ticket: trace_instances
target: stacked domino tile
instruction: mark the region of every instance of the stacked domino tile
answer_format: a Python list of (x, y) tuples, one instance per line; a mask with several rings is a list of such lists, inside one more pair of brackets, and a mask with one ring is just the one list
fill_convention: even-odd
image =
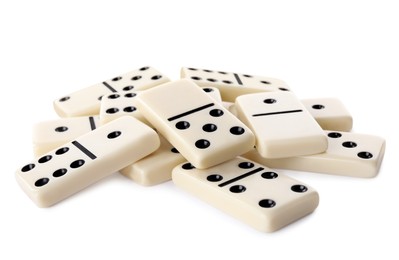
[(314, 211), (319, 204), (318, 192), (308, 185), (271, 169), (276, 168), (368, 178), (377, 176), (384, 155), (385, 140), (380, 137), (350, 132), (352, 128), (352, 117), (340, 101), (333, 98), (298, 100), (285, 82), (273, 78), (193, 68), (181, 68), (181, 80), (172, 81), (154, 68), (144, 67), (69, 94), (54, 101), (54, 108), (61, 119), (37, 123), (33, 128), (34, 160), (20, 168), (16, 173), (17, 181), (28, 196), (41, 208), (53, 205), (104, 177), (118, 171), (139, 184), (147, 186), (160, 184), (171, 179), (179, 187), (261, 231), (270, 232), (277, 230)]

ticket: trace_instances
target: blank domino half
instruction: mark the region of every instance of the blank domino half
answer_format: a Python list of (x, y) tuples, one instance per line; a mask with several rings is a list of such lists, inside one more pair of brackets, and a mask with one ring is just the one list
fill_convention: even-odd
[(64, 118), (53, 120), (46, 121), (35, 124), (33, 128), (32, 138), (33, 142), (34, 154), (36, 156), (40, 156), (62, 145), (75, 139), (80, 136), (97, 128), (99, 123), (99, 119), (98, 116), (89, 116), (91, 117), (86, 117)]
[(273, 232), (300, 218), (314, 211), (318, 205), (319, 199), (318, 193), (314, 189), (309, 186), (257, 163), (248, 160), (243, 158), (238, 157), (234, 159), (204, 170), (195, 169), (190, 163), (184, 163), (178, 166), (173, 170), (172, 177), (173, 182), (179, 187), (191, 193), (215, 207), (220, 209), (236, 218), (261, 231), (268, 232)]
[(257, 138), (256, 148), (263, 157), (272, 158), (278, 158), (319, 153), (326, 151), (327, 147), (327, 138), (324, 132), (314, 119), (292, 92), (267, 92), (240, 96), (236, 100), (235, 106), (238, 116), (253, 132)]
[(144, 90), (169, 81), (169, 79), (158, 71), (151, 67), (144, 67), (113, 78), (83, 89), (62, 97), (53, 102), (54, 108), (57, 114), (62, 117), (67, 117), (86, 116), (99, 114), (100, 106), (100, 101), (103, 95), (105, 95), (116, 92), (120, 92)]
[(186, 160), (166, 139), (160, 136), (161, 145), (157, 150), (144, 158), (120, 170), (120, 173), (137, 183), (144, 186), (150, 186), (159, 184), (170, 180), (172, 171), (174, 167), (182, 163)]
[(191, 81), (183, 79), (161, 85), (143, 92), (137, 98), (138, 101), (137, 105), (141, 112), (154, 127), (189, 161), (198, 168), (207, 168), (233, 158), (250, 150), (255, 145), (255, 139), (251, 131), (246, 126), (219, 103), (209, 96), (199, 87)]
[(335, 98), (320, 98), (316, 99), (307, 99), (301, 100), (302, 103), (318, 123), (322, 129), (326, 130), (343, 131), (347, 132), (352, 129), (353, 121), (352, 117), (341, 101)]
[(254, 76), (246, 74), (243, 74), (228, 72), (203, 69), (182, 67), (181, 71), (181, 78), (184, 78), (192, 80), (197, 84), (201, 86), (210, 86), (218, 88), (220, 91), (224, 101), (234, 102), (236, 97), (245, 94), (268, 91), (286, 91), (290, 89), (284, 81), (278, 79), (260, 76)]
[(325, 153), (310, 155), (287, 158), (272, 159), (262, 157), (254, 150), (242, 156), (274, 168), (314, 172), (348, 176), (368, 178), (375, 177), (378, 173), (384, 156), (385, 148), (385, 139), (375, 136), (362, 134), (343, 132), (326, 131), (328, 138), (328, 148)]
[(106, 176), (115, 172), (144, 157), (154, 151), (159, 147), (160, 143), (157, 133), (152, 129), (139, 121), (131, 117), (122, 117), (79, 137), (74, 141), (70, 142), (23, 166), (16, 173), (16, 177), (17, 181), (27, 195), (40, 207), (48, 207), (73, 194)]

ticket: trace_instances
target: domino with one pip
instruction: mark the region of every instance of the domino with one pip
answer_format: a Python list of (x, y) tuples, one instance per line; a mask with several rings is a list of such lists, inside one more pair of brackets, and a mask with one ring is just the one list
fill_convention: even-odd
[(324, 132), (302, 104), (291, 92), (281, 92), (268, 92), (244, 95), (237, 98), (235, 106), (239, 119), (242, 121), (252, 130), (256, 137), (256, 148), (262, 157), (273, 158), (291, 157), (301, 155), (321, 153), (327, 150), (327, 138)]
[(40, 207), (48, 207), (75, 193), (106, 176), (115, 172), (144, 157), (154, 151), (159, 147), (160, 143), (157, 133), (151, 128), (132, 117), (122, 117), (79, 137), (73, 141), (53, 150), (45, 155), (21, 167), (15, 174), (17, 181), (26, 194)]
[(219, 103), (209, 96), (198, 86), (190, 80), (183, 79), (161, 85), (143, 92), (137, 98), (137, 105), (141, 112), (152, 125), (189, 161), (199, 169), (207, 168), (233, 158), (250, 150), (255, 145), (255, 139), (250, 129), (246, 126)]
[(326, 152), (320, 154), (308, 155), (286, 158), (271, 159), (262, 157), (255, 149), (242, 156), (250, 159), (269, 166), (269, 167), (294, 170), (305, 171), (338, 175), (367, 178), (375, 177), (378, 173), (384, 156), (385, 148), (385, 140), (377, 136), (345, 132), (325, 131), (328, 138), (328, 148)]
[(246, 74), (243, 74), (228, 72), (203, 69), (182, 67), (181, 72), (181, 78), (184, 78), (192, 80), (197, 84), (201, 86), (212, 86), (218, 88), (220, 91), (224, 101), (234, 102), (236, 97), (246, 94), (269, 91), (288, 91), (289, 89), (288, 85), (283, 81), (278, 79), (260, 76), (254, 76)]
[(314, 189), (303, 183), (259, 164), (243, 158), (239, 157), (204, 170), (195, 169), (190, 163), (184, 163), (176, 167), (172, 173), (172, 180), (179, 187), (240, 220), (261, 231), (268, 232), (273, 232), (304, 216), (309, 214), (315, 210), (318, 205), (319, 199), (318, 193)]
[(34, 125), (33, 130), (32, 138), (33, 142), (34, 154), (36, 156), (40, 156), (62, 145), (75, 139), (80, 136), (97, 128), (99, 124), (99, 120), (98, 116), (91, 116), (89, 117), (85, 117), (63, 118), (59, 119), (40, 122)]
[(352, 129), (353, 121), (352, 117), (341, 101), (335, 98), (320, 98), (316, 99), (307, 99), (301, 100), (302, 103), (318, 123), (322, 129), (326, 130), (343, 131), (347, 132)]
[(57, 114), (62, 117), (70, 117), (96, 115), (99, 114), (100, 106), (100, 101), (102, 96), (116, 92), (122, 92), (144, 90), (169, 81), (169, 79), (158, 71), (151, 67), (143, 67), (141, 68), (113, 78), (83, 89), (62, 97), (53, 102), (54, 108)]

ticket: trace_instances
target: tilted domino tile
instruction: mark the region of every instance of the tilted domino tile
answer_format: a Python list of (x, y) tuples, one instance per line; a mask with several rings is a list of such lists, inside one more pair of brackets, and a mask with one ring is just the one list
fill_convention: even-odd
[(352, 117), (341, 101), (335, 98), (320, 98), (318, 99), (307, 99), (301, 100), (302, 103), (319, 124), (324, 130), (345, 131), (349, 131), (352, 129), (353, 121)]
[(77, 138), (76, 140), (66, 144), (29, 163), (17, 170), (16, 177), (18, 183), (29, 197), (40, 207), (48, 207), (73, 194), (106, 176), (111, 174), (146, 156), (157, 149), (160, 143), (157, 133), (152, 129), (139, 121), (131, 117), (122, 117)]
[(326, 151), (327, 147), (327, 138), (324, 132), (306, 109), (294, 95), (292, 92), (267, 92), (240, 96), (236, 100), (235, 106), (239, 118), (252, 130), (256, 137), (256, 147), (258, 151), (263, 157), (272, 158), (278, 158), (319, 153)]
[(375, 177), (378, 173), (384, 156), (385, 148), (385, 139), (375, 136), (355, 133), (326, 131), (328, 138), (328, 148), (325, 153), (310, 155), (287, 158), (273, 159), (261, 157), (254, 149), (243, 156), (250, 159), (273, 168), (277, 168), (313, 172), (367, 178)]
[(202, 87), (202, 88), (207, 94), (213, 98), (218, 102), (221, 103), (222, 101), (221, 95), (219, 89), (214, 87)]
[(227, 213), (261, 231), (268, 232), (273, 232), (300, 218), (314, 211), (318, 205), (319, 199), (318, 193), (312, 188), (307, 185), (264, 166), (243, 158), (238, 157), (234, 159), (204, 170), (194, 169), (190, 163), (185, 163), (178, 166), (172, 171), (172, 180), (179, 187)]
[(40, 156), (58, 147), (75, 139), (80, 136), (97, 128), (99, 123), (99, 119), (98, 116), (92, 116), (88, 117), (63, 118), (59, 119), (40, 122), (34, 125), (33, 130), (32, 138), (33, 142), (34, 153), (35, 157)]
[[(351, 131), (353, 123), (352, 117), (342, 103), (338, 99), (332, 98), (321, 98), (319, 99), (309, 99), (301, 100), (301, 102), (316, 121), (320, 126), (323, 130), (347, 131)], [(236, 111), (234, 103), (225, 102), (224, 106), (233, 114), (237, 116), (237, 111)]]
[(166, 139), (160, 136), (161, 145), (157, 150), (144, 158), (120, 170), (120, 173), (131, 179), (135, 182), (141, 185), (147, 186), (156, 185), (170, 180), (172, 171), (174, 167), (180, 164), (186, 160)]
[(104, 95), (101, 101), (100, 114), (100, 123), (101, 125), (105, 124), (122, 116), (130, 116), (134, 117), (139, 120), (148, 125), (150, 124), (139, 111), (136, 106), (136, 97), (141, 92), (116, 92), (108, 95)]
[(284, 81), (278, 79), (260, 76), (254, 76), (246, 74), (240, 74), (236, 73), (203, 69), (182, 67), (181, 72), (181, 78), (191, 79), (197, 84), (201, 86), (210, 86), (217, 87), (221, 93), (223, 101), (234, 102), (236, 97), (246, 94), (268, 91), (286, 91), (290, 89)]
[[(125, 115), (129, 115), (134, 117), (138, 119), (144, 123), (150, 126), (151, 125), (140, 112), (137, 108), (135, 98), (141, 92), (139, 91), (136, 92), (129, 92), (125, 93), (119, 92), (107, 95), (103, 97), (101, 101), (100, 116), (100, 124), (104, 124), (109, 122), (121, 116)], [(219, 90), (217, 88), (209, 87), (204, 87), (203, 90), (217, 101), (221, 103), (221, 98)]]
[(62, 117), (70, 117), (96, 115), (99, 114), (100, 106), (100, 101), (103, 95), (105, 95), (116, 92), (144, 90), (169, 81), (169, 79), (158, 71), (151, 67), (143, 67), (141, 68), (127, 73), (83, 89), (62, 97), (53, 102), (54, 108), (57, 114)]
[(183, 79), (161, 85), (141, 93), (137, 98), (137, 105), (141, 112), (154, 127), (189, 161), (198, 168), (207, 168), (233, 158), (250, 150), (256, 142), (251, 131), (241, 122), (220, 104), (210, 97), (199, 87), (190, 80)]

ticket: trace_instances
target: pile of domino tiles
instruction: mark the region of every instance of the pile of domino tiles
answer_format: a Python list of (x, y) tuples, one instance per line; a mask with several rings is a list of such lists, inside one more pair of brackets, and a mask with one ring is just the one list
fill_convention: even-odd
[(316, 189), (273, 169), (286, 169), (367, 178), (374, 177), (378, 174), (385, 150), (385, 139), (375, 136), (350, 132), (352, 128), (352, 116), (338, 99), (328, 98), (298, 100), (285, 82), (275, 78), (194, 68), (181, 68), (181, 80), (172, 81), (154, 68), (143, 67), (61, 97), (54, 101), (54, 108), (60, 119), (37, 123), (33, 128), (34, 160), (20, 167), (16, 173), (16, 179), (26, 194), (40, 207), (49, 207), (101, 179), (118, 171), (135, 182), (144, 186), (156, 185), (171, 180), (179, 187), (261, 231), (272, 232), (314, 211), (320, 202)]

